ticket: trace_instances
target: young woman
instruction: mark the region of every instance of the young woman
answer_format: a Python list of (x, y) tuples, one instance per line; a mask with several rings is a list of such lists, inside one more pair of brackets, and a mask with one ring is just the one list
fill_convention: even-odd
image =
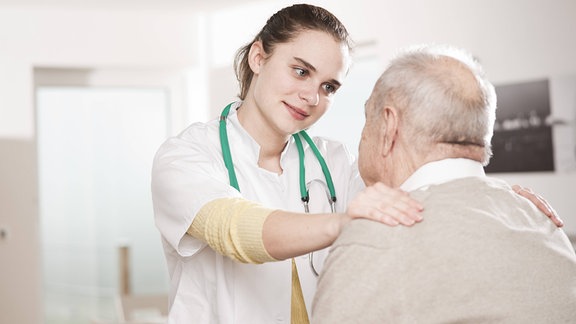
[(152, 176), (152, 190), (156, 223), (161, 234), (170, 274), (170, 323), (256, 323), (307, 322), (305, 305), (311, 302), (326, 248), (334, 241), (344, 225), (354, 218), (369, 218), (392, 226), (400, 224), (409, 226), (419, 221), (421, 206), (405, 193), (379, 184), (363, 189), (354, 160), (342, 144), (322, 138), (310, 139), (303, 131), (315, 123), (328, 109), (350, 66), (350, 40), (345, 28), (337, 18), (324, 9), (309, 5), (292, 5), (274, 14), (251, 43), (240, 49), (235, 63), (240, 86), (240, 100), (226, 107), (219, 120), (193, 124), (176, 137), (168, 139), (160, 148), (155, 158)]

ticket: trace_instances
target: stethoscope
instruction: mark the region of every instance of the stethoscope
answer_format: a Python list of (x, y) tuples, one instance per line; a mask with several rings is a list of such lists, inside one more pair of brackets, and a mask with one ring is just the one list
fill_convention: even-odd
[[(336, 212), (335, 204), (337, 200), (335, 190), (330, 172), (326, 163), (320, 152), (315, 144), (306, 132), (303, 130), (292, 135), (294, 139), (299, 155), (299, 179), (301, 198), (305, 212), (309, 214), (309, 189), (312, 184), (316, 182), (320, 183), (325, 189), (332, 213)], [(227, 133), (226, 121), (231, 107), (233, 103), (230, 103), (225, 107), (220, 116), (219, 121), (219, 127), (220, 141), (224, 163), (228, 171), (230, 185), (240, 191), (236, 175), (233, 164)], [(304, 138), (312, 150), (320, 165), (326, 181), (326, 184), (319, 180), (312, 180), (306, 184), (305, 175), (304, 150), (301, 138)], [(314, 265), (313, 258), (313, 252), (310, 252), (308, 257), (311, 270), (315, 276), (319, 275)]]

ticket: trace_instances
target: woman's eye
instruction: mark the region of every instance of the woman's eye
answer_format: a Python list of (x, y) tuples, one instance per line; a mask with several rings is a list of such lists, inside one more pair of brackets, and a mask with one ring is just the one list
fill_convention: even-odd
[(297, 75), (303, 77), (301, 76), (306, 76), (308, 73), (308, 71), (304, 69), (300, 68), (295, 68), (295, 71)]
[(337, 89), (336, 87), (331, 84), (327, 83), (329, 84), (324, 84), (323, 87), (325, 91), (329, 94), (335, 93)]

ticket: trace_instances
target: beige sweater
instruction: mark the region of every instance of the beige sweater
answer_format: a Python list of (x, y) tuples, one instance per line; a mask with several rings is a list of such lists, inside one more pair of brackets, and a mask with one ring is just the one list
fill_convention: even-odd
[(423, 222), (412, 227), (391, 227), (365, 220), (353, 221), (334, 244), (321, 275), (312, 311), (312, 323), (572, 323), (576, 323), (576, 255), (565, 234), (526, 200), (515, 194), (505, 183), (489, 178), (464, 178), (410, 193), (424, 204)]

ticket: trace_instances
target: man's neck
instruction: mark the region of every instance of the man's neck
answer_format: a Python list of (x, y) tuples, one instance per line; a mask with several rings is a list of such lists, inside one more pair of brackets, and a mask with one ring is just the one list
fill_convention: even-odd
[(402, 151), (397, 151), (393, 153), (396, 155), (385, 160), (390, 161), (389, 165), (384, 167), (387, 171), (388, 175), (384, 177), (387, 181), (386, 184), (394, 188), (399, 188), (405, 180), (409, 178), (419, 167), (427, 162), (426, 160), (422, 160), (417, 154), (410, 154), (410, 152)]

